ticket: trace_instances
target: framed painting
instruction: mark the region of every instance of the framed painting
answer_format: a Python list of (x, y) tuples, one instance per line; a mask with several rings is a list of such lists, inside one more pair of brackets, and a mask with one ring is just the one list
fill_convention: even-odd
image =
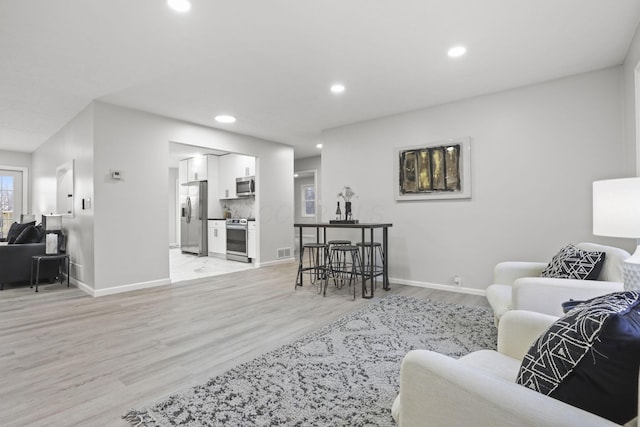
[(422, 145), (394, 148), (394, 163), (395, 199), (399, 201), (412, 200), (457, 199), (471, 199), (471, 164), (470, 137), (459, 137)]

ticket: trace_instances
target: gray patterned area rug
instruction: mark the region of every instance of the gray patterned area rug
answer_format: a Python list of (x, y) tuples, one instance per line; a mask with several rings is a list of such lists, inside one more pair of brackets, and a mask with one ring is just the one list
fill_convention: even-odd
[(480, 349), (496, 349), (497, 334), (490, 310), (400, 296), (389, 296), (370, 304), (292, 342), (233, 369), (185, 392), (173, 395), (145, 411), (132, 410), (123, 417), (134, 426), (394, 426), (389, 410), (399, 389), (400, 364), (405, 354), (411, 349), (428, 349), (455, 357)]

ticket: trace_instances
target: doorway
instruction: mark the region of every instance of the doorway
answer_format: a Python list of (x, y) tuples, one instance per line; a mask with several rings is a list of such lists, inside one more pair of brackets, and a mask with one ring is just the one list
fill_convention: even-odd
[[(317, 169), (297, 171), (294, 174), (294, 223), (319, 223), (321, 216), (317, 182)], [(299, 230), (296, 226), (294, 229), (294, 254), (298, 251), (300, 239)], [(309, 243), (315, 241), (315, 235), (302, 236), (303, 243)]]
[[(229, 154), (229, 152), (174, 142), (169, 142), (169, 198), (168, 202), (169, 216), (169, 259), (170, 281), (174, 283), (211, 277), (255, 268), (255, 263), (247, 263), (227, 260), (226, 255), (215, 251), (213, 245), (209, 243), (208, 252), (210, 256), (198, 256), (182, 252), (181, 224), (182, 218), (181, 190), (184, 186), (180, 186), (180, 177), (179, 162), (185, 159), (207, 155), (219, 157)], [(215, 197), (207, 201), (208, 232), (213, 233), (214, 222), (218, 222), (223, 219), (222, 205), (232, 205), (231, 201), (224, 204)], [(208, 186), (214, 185), (216, 189), (215, 194), (217, 195), (218, 179), (213, 177), (207, 180)], [(211, 242), (212, 236), (207, 236), (207, 240)], [(253, 206), (249, 211), (253, 213)], [(242, 200), (237, 200), (238, 205)]]

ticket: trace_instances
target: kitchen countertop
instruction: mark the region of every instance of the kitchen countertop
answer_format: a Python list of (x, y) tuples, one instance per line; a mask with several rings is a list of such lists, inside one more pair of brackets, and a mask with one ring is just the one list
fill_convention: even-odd
[[(208, 220), (223, 221), (227, 220), (225, 219), (227, 218), (208, 218)], [(254, 218), (248, 218), (247, 221), (256, 221), (256, 219)]]

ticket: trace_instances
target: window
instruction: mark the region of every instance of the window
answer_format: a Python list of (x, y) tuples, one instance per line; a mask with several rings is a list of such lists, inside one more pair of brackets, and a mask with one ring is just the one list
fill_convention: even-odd
[(316, 217), (316, 207), (315, 184), (308, 184), (306, 185), (302, 185), (302, 217)]
[(14, 177), (10, 176), (0, 175), (0, 237), (6, 237), (9, 228), (14, 220), (13, 213), (14, 215)]

